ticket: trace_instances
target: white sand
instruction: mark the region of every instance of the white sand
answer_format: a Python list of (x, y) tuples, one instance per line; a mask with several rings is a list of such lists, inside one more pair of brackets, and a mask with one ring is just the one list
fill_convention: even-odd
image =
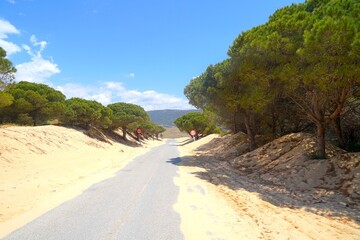
[[(174, 206), (175, 211), (179, 213), (181, 217), (181, 229), (184, 235), (185, 239), (193, 240), (200, 239), (204, 240), (211, 239), (257, 239), (261, 236), (254, 223), (249, 223), (248, 221), (244, 221), (238, 213), (234, 209), (231, 202), (226, 199), (216, 188), (215, 186), (207, 182), (196, 177), (194, 173), (207, 171), (198, 166), (189, 167), (180, 166), (179, 177), (174, 178), (174, 182), (178, 186), (180, 190), (177, 202)], [(194, 142), (187, 138), (181, 138), (177, 141), (179, 145), (190, 142), (189, 144), (179, 147), (180, 153), (182, 157), (194, 156), (193, 150), (217, 137), (217, 135), (212, 135)], [(196, 161), (195, 157), (191, 160)]]
[(54, 126), (41, 126), (39, 127), (12, 127), (0, 128), (0, 238), (62, 203), (80, 194), (87, 188), (93, 184), (110, 177), (129, 162), (136, 156), (144, 153), (152, 147), (165, 143), (161, 141), (149, 141), (141, 146), (136, 147), (127, 146), (117, 142), (106, 143), (89, 137), (79, 131), (67, 128)]
[[(226, 157), (236, 156), (237, 151), (243, 147), (238, 145), (228, 153), (231, 146), (223, 143), (218, 135), (211, 135), (193, 143), (189, 138), (178, 139), (180, 153), (185, 160), (180, 164), (179, 175), (173, 181), (179, 188), (179, 195), (174, 208), (181, 216), (181, 229), (186, 239), (192, 240), (203, 239), (299, 239), (347, 239), (356, 240), (360, 239), (360, 225), (345, 216), (337, 217), (316, 214), (311, 210), (314, 206), (304, 201), (303, 208), (289, 208), (281, 194), (267, 190), (281, 203), (275, 205), (267, 201), (259, 193), (264, 190), (260, 184), (248, 181), (247, 177), (234, 174), (226, 163), (204, 154), (212, 149)], [(136, 156), (147, 151), (152, 147), (164, 143), (159, 141), (150, 141), (140, 147), (131, 147), (112, 141), (107, 143), (88, 137), (81, 132), (61, 127), (49, 126), (40, 127), (16, 127), (0, 128), (0, 238), (60, 204), (80, 194), (91, 185), (112, 176)], [(224, 179), (232, 182), (225, 184)], [(233, 188), (228, 188), (232, 184)]]
[[(181, 215), (181, 229), (186, 239), (265, 239), (278, 240), (276, 239), (305, 240), (311, 239), (322, 240), (342, 239), (355, 240), (360, 239), (360, 225), (353, 220), (344, 216), (337, 217), (318, 214), (312, 210), (314, 206), (304, 200), (302, 208), (294, 207), (289, 208), (287, 202), (291, 196), (284, 195), (270, 189), (266, 192), (278, 201), (276, 205), (264, 200), (264, 196), (259, 194), (263, 191), (261, 184), (251, 182), (244, 176), (240, 176), (238, 172), (233, 173), (229, 167), (224, 172), (223, 166), (230, 167), (225, 162), (214, 159), (206, 155), (206, 150), (217, 148), (217, 152), (225, 153), (228, 146), (222, 145), (220, 137), (216, 135), (211, 135), (196, 142), (190, 142), (185, 139), (179, 139), (180, 150), (184, 161), (180, 165), (179, 177), (173, 179), (180, 189), (178, 200), (174, 208)], [(231, 181), (231, 189), (229, 183), (225, 184), (224, 179)], [(213, 144), (209, 144), (212, 140)]]

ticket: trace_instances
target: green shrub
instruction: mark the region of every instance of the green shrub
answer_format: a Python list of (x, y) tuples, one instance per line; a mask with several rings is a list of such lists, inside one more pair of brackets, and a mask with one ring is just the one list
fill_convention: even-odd
[(32, 126), (34, 125), (34, 121), (32, 117), (28, 114), (26, 113), (22, 113), (18, 115), (16, 122), (17, 124), (22, 125)]

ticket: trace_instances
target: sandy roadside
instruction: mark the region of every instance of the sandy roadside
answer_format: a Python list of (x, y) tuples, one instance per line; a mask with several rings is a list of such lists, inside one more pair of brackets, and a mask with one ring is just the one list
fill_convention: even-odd
[[(275, 205), (264, 200), (259, 193), (263, 191), (261, 184), (249, 181), (246, 177), (242, 177), (230, 169), (223, 166), (224, 162), (204, 157), (196, 150), (218, 136), (212, 135), (195, 142), (190, 142), (186, 139), (179, 139), (178, 143), (183, 160), (180, 164), (179, 176), (173, 180), (179, 186), (180, 190), (178, 201), (174, 207), (181, 217), (181, 228), (186, 239), (293, 239), (297, 240), (308, 239), (346, 239), (351, 240), (360, 239), (360, 225), (351, 219), (341, 216), (337, 217), (323, 216), (312, 211), (313, 206), (305, 203), (303, 208), (291, 208), (285, 203), (288, 199), (282, 198), (282, 196), (268, 190), (280, 204)], [(226, 179), (232, 183), (233, 188), (229, 188), (229, 184), (225, 184), (217, 179)], [(211, 173), (205, 169), (212, 169)]]
[(93, 184), (111, 177), (133, 159), (137, 156), (146, 152), (153, 147), (165, 143), (161, 141), (149, 141), (141, 146), (129, 146), (113, 141), (109, 144), (89, 137), (81, 132), (63, 127), (51, 126), (42, 126), (38, 127), (14, 127), (0, 128), (0, 238), (62, 203), (80, 194), (87, 188)]
[[(342, 216), (324, 216), (314, 213), (313, 207), (305, 202), (302, 204), (303, 208), (291, 208), (284, 202), (288, 201), (270, 190), (265, 190), (281, 204), (273, 204), (264, 200), (260, 192), (264, 191), (261, 185), (235, 173), (222, 162), (215, 159), (210, 159), (201, 155), (201, 151), (196, 151), (198, 147), (203, 146), (219, 136), (211, 135), (193, 143), (188, 137), (177, 140), (183, 161), (179, 165), (179, 175), (174, 178), (174, 182), (179, 188), (178, 200), (174, 207), (181, 217), (181, 229), (186, 239), (297, 239), (347, 239), (351, 240), (360, 239), (360, 225), (350, 219)], [(109, 144), (88, 137), (81, 132), (66, 128), (50, 126), (32, 128), (20, 127), (0, 128), (0, 238), (10, 232), (64, 202), (80, 194), (84, 190), (93, 184), (110, 177), (134, 158), (150, 149), (164, 143), (157, 141), (150, 141), (140, 147), (128, 146), (114, 142)], [(222, 183), (223, 178), (229, 180), (234, 188)]]
[[(201, 239), (205, 240), (210, 239), (250, 239), (259, 239), (261, 235), (257, 228), (256, 224), (250, 222), (243, 218), (235, 211), (231, 202), (227, 199), (217, 190), (215, 186), (201, 179), (197, 178), (195, 173), (200, 172), (205, 172), (205, 170), (199, 166), (187, 167), (180, 164), (178, 172), (179, 176), (174, 178), (174, 182), (179, 188), (179, 194), (177, 202), (174, 206), (175, 211), (181, 216), (181, 230), (184, 234), (184, 238), (190, 240)], [(193, 150), (217, 137), (217, 135), (213, 135), (199, 141), (193, 142), (188, 138), (182, 138), (178, 139), (179, 149), (181, 157), (188, 156), (193, 156), (193, 161), (195, 161), (195, 154)], [(185, 143), (192, 142), (189, 144)]]

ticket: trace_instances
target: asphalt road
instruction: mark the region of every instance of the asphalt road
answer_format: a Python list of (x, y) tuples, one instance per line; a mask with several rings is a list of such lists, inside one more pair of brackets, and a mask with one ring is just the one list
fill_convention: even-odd
[(180, 216), (173, 209), (179, 192), (178, 187), (174, 184), (173, 179), (177, 174), (177, 166), (173, 164), (179, 160), (178, 151), (174, 140), (169, 140), (166, 144), (152, 149), (147, 153), (134, 159), (131, 163), (117, 173), (116, 176), (92, 186), (77, 197), (64, 203), (10, 234), (4, 239), (29, 240), (61, 240), (84, 239), (88, 240), (117, 239), (125, 240), (129, 239), (140, 240), (175, 240), (184, 238), (180, 230)]

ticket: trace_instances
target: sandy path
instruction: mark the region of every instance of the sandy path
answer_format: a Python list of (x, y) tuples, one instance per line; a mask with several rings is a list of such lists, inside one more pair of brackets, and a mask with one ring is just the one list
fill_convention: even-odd
[[(180, 178), (174, 180), (180, 186), (180, 195), (176, 209), (181, 209), (182, 229), (186, 239), (293, 239), (317, 239), (347, 239), (355, 240), (360, 239), (360, 224), (342, 215), (336, 216), (336, 212), (322, 214), (315, 210), (314, 206), (305, 202), (301, 203), (302, 207), (292, 207), (291, 203), (295, 201), (290, 195), (278, 193), (279, 189), (266, 188), (257, 182), (251, 181), (234, 170), (225, 162), (200, 155), (195, 149), (210, 141), (217, 136), (213, 135), (199, 141), (187, 144), (186, 139), (179, 140), (180, 150), (183, 160), (180, 164)], [(202, 224), (194, 225), (194, 219)], [(265, 195), (271, 202), (266, 201)], [(192, 196), (186, 198), (187, 194)], [(203, 196), (206, 191), (206, 197)]]
[(42, 126), (40, 127), (16, 127), (0, 128), (0, 237), (12, 231), (62, 203), (80, 194), (91, 185), (112, 176), (135, 157), (146, 152), (153, 147), (165, 143), (160, 141), (150, 141), (145, 144), (128, 146), (117, 142), (106, 143), (89, 137), (81, 132), (71, 129), (53, 126)]
[[(174, 208), (181, 216), (181, 229), (186, 239), (329, 239), (360, 239), (360, 224), (345, 215), (352, 212), (340, 212), (336, 209), (329, 213), (329, 206), (322, 212), (309, 202), (293, 196), (274, 186), (265, 186), (236, 172), (227, 162), (212, 158), (195, 149), (207, 143), (218, 136), (213, 135), (195, 142), (188, 142), (189, 139), (179, 139), (178, 143), (182, 158), (179, 168), (179, 176), (174, 178), (174, 182), (179, 188), (179, 195)], [(109, 144), (90, 138), (78, 131), (60, 127), (44, 126), (35, 128), (19, 127), (0, 128), (0, 237), (64, 202), (76, 196), (93, 184), (110, 177), (135, 157), (164, 142), (151, 141), (142, 146), (127, 146), (113, 141)], [(314, 204), (326, 204), (320, 201)]]

